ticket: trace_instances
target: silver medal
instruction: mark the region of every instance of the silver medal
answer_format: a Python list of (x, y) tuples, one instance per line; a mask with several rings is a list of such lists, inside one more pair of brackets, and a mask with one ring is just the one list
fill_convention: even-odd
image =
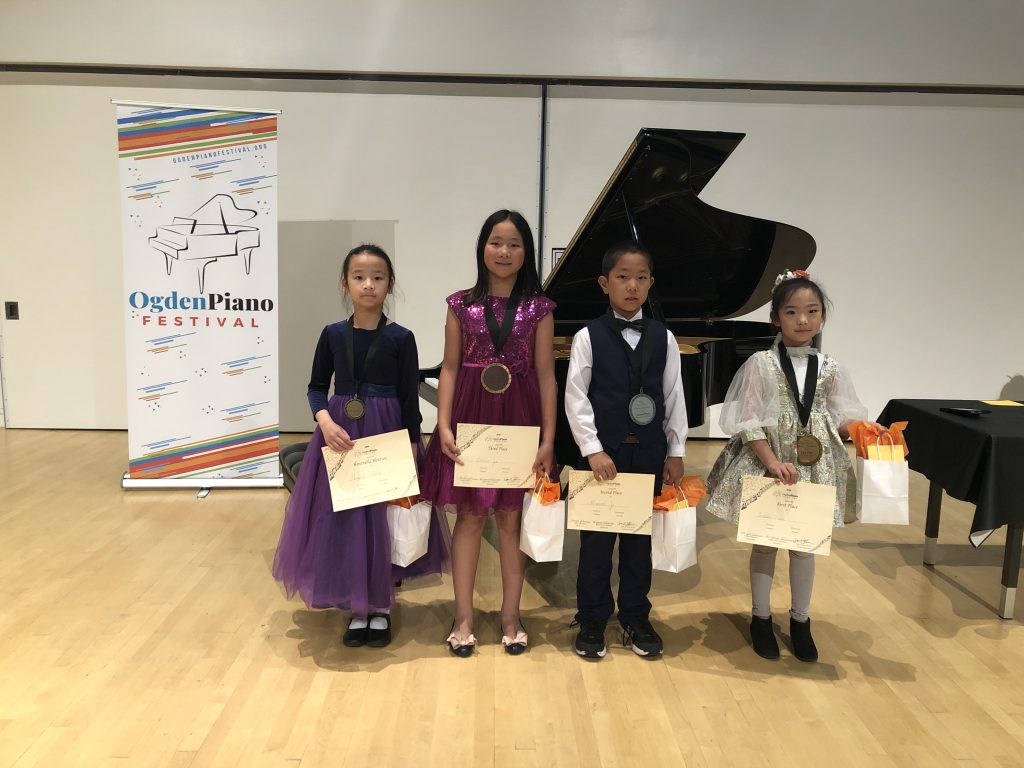
[(639, 426), (644, 426), (649, 424), (654, 420), (656, 413), (656, 407), (654, 399), (650, 396), (642, 392), (633, 396), (629, 403), (628, 410), (629, 416), (633, 423)]

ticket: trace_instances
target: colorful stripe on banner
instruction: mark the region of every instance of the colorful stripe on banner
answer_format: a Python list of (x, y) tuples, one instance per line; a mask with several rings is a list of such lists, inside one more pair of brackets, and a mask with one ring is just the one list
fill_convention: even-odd
[(118, 157), (142, 159), (227, 149), (277, 140), (277, 116), (260, 113), (208, 110), (143, 110), (118, 120)]
[[(279, 449), (278, 425), (274, 424), (243, 432), (235, 433), (214, 439), (179, 445), (132, 459), (129, 463), (129, 476), (134, 479), (151, 479), (169, 477), (186, 477), (201, 474), (211, 468), (221, 470), (229, 468), (250, 470), (249, 476), (267, 473), (256, 471), (260, 465), (275, 465)], [(271, 474), (276, 474), (276, 466), (270, 466)]]

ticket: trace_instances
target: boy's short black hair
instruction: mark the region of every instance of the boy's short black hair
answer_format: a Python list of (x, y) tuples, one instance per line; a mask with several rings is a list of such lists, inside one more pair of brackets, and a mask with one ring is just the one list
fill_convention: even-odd
[(607, 278), (611, 271), (624, 255), (635, 253), (644, 257), (647, 262), (649, 271), (653, 274), (653, 260), (649, 251), (633, 242), (627, 241), (622, 241), (611, 246), (605, 253), (602, 259), (601, 268), (601, 275)]

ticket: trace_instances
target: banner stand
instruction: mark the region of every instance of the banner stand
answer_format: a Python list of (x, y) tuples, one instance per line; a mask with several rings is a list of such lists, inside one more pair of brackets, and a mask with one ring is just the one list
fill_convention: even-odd
[(177, 479), (173, 478), (155, 479), (132, 479), (126, 471), (122, 476), (121, 487), (125, 489), (202, 489), (225, 488), (284, 488), (283, 476), (266, 478), (228, 479), (224, 478), (192, 479)]
[(115, 101), (124, 274), (123, 313), (124, 320), (129, 456), (122, 488), (196, 488), (202, 497), (213, 487), (284, 487), (279, 458), (277, 129), (279, 110)]

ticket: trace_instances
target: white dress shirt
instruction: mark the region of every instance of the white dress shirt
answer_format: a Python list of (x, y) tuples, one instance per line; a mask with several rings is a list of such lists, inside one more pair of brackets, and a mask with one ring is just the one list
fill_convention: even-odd
[[(575, 441), (584, 457), (603, 451), (603, 447), (597, 435), (593, 407), (588, 397), (588, 393), (592, 375), (593, 350), (588, 327), (584, 327), (574, 337), (571, 350), (565, 393), (565, 409)], [(685, 443), (688, 427), (680, 370), (680, 355), (678, 345), (671, 331), (667, 330), (667, 346), (665, 364), (662, 378), (665, 412), (663, 427), (668, 443), (667, 457), (683, 457), (685, 453)], [(641, 337), (640, 331), (625, 327), (621, 334), (632, 349), (636, 349)], [(626, 318), (614, 311), (614, 317), (626, 320), (640, 320), (643, 312), (638, 312), (631, 318)]]

